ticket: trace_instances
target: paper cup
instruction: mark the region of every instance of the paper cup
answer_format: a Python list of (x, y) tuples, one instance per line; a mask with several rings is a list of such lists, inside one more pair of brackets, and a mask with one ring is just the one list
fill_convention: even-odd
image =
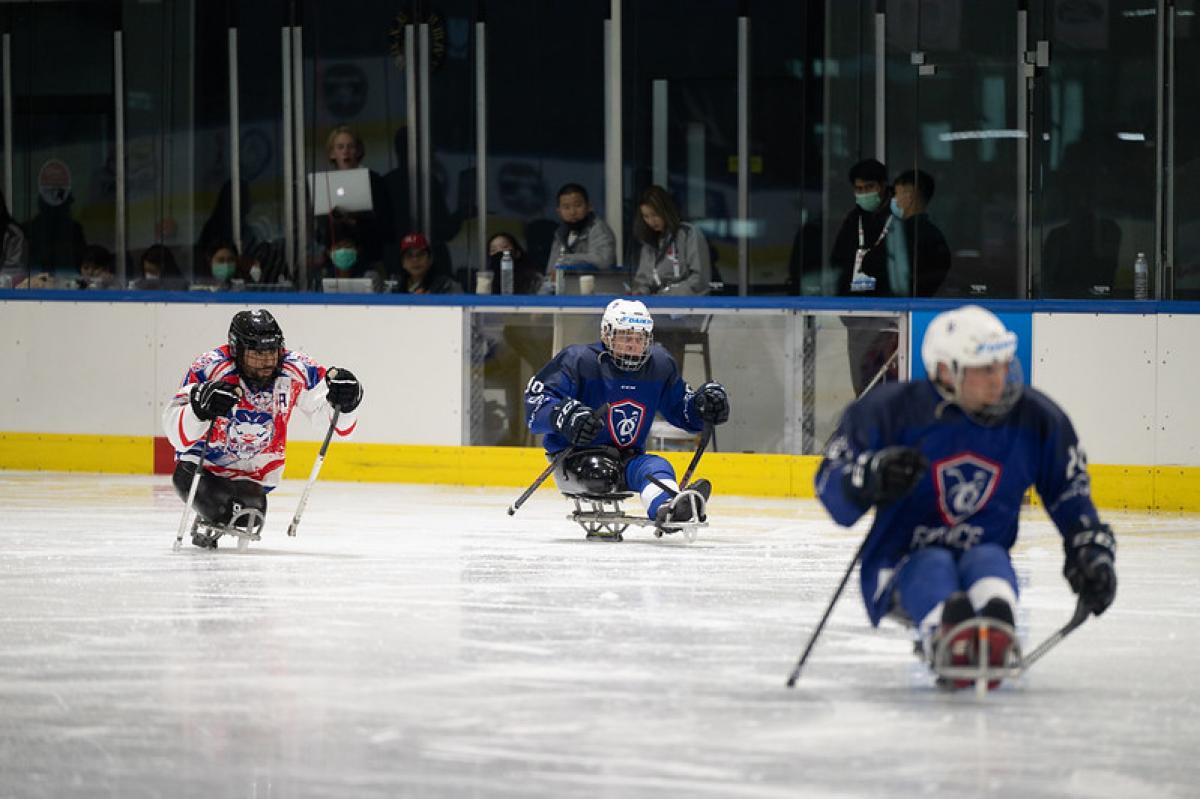
[(580, 293), (587, 295), (593, 294), (595, 289), (595, 277), (592, 275), (581, 275), (579, 279)]
[(493, 277), (491, 272), (481, 271), (477, 272), (476, 279), (475, 293), (479, 295), (490, 295), (492, 292), (492, 283)]

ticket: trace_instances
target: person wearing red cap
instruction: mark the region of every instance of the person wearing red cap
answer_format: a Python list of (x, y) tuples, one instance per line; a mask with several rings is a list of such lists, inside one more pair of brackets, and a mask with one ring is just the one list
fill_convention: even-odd
[(427, 294), (439, 294), (462, 293), (462, 286), (447, 274), (434, 273), (432, 253), (428, 239), (422, 233), (412, 232), (403, 237), (400, 244), (401, 260), (404, 271), (397, 289), (398, 293)]

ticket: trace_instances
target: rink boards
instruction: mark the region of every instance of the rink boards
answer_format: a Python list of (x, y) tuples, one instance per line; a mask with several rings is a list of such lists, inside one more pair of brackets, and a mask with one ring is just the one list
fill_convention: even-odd
[[(161, 437), (160, 416), (191, 360), (204, 349), (223, 342), (230, 314), (239, 307), (267, 305), (282, 320), (289, 348), (305, 350), (324, 364), (351, 366), (369, 391), (356, 441), (339, 444), (324, 466), (323, 478), (353, 481), (523, 486), (545, 465), (539, 449), (465, 446), (469, 402), (464, 342), (469, 340), (466, 307), (456, 304), (317, 304), (312, 296), (292, 305), (259, 296), (197, 302), (0, 300), (0, 361), (8, 367), (9, 387), (0, 394), (0, 469), (145, 473), (169, 470), (172, 456)], [(1200, 318), (1188, 304), (1107, 303), (1132, 312), (1106, 312), (1081, 304), (1037, 304), (1054, 310), (1033, 312), (1034, 303), (988, 303), (1006, 316), (1025, 314), (1030, 337), (1026, 378), (1067, 408), (1089, 453), (1097, 502), (1107, 507), (1200, 511), (1200, 421), (1191, 410), (1200, 384), (1195, 364), (1200, 362)], [(811, 497), (815, 456), (720, 451), (704, 455), (704, 471), (726, 494)], [(287, 477), (305, 478), (324, 426), (298, 415), (292, 419)], [(913, 305), (909, 329), (919, 337), (920, 320), (943, 305)], [(783, 307), (835, 309), (831, 303), (781, 299)], [(740, 312), (737, 301), (725, 301), (713, 311)], [(748, 392), (739, 382), (729, 381), (735, 400)], [(681, 468), (690, 457), (687, 452), (670, 454)]]

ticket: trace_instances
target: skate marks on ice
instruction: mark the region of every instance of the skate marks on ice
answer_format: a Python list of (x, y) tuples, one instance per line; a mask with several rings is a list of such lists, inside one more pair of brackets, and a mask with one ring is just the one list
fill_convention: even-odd
[[(1198, 711), (1195, 576), (1200, 570), (1200, 527), (1195, 520), (1114, 515), (1121, 586), (1113, 609), (1077, 630), (1022, 680), (983, 699), (938, 691), (913, 657), (907, 633), (895, 626), (870, 631), (854, 579), (831, 617), (795, 690), (782, 683), (863, 533), (833, 529), (813, 503), (715, 497), (708, 530), (691, 546), (632, 532), (623, 543), (585, 543), (561, 496), (539, 491), (514, 519), (503, 513), (512, 491), (326, 483), (316, 484), (298, 538), (285, 535), (302, 483), (289, 481), (273, 494), (262, 540), (247, 550), (170, 552), (181, 504), (163, 478), (0, 474), (0, 638), (0, 791), (19, 796), (161, 795), (314, 796), (893, 796), (958, 792), (986, 795), (1187, 796), (1200, 777), (1195, 762)], [(1034, 643), (1067, 621), (1074, 603), (1060, 575), (1062, 548), (1033, 512), (1014, 555), (1024, 584), (1018, 631)]]

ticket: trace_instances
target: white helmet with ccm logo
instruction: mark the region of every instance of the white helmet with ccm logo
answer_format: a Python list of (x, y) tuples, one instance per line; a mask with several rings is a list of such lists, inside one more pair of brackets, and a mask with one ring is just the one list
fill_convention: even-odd
[(617, 367), (626, 371), (638, 371), (649, 359), (653, 338), (653, 319), (644, 303), (637, 300), (615, 299), (606, 307), (600, 326), (601, 340)]
[[(1005, 413), (1013, 406), (1020, 395), (1023, 383), (1019, 363), (1015, 359), (1018, 338), (991, 311), (976, 305), (967, 305), (938, 314), (930, 323), (925, 333), (920, 353), (928, 377), (947, 400), (956, 402), (965, 368), (986, 366), (996, 363), (1010, 363), (1010, 372), (1002, 401), (987, 409), (983, 415), (990, 419)], [(950, 386), (937, 380), (938, 364), (946, 364), (953, 382)]]

